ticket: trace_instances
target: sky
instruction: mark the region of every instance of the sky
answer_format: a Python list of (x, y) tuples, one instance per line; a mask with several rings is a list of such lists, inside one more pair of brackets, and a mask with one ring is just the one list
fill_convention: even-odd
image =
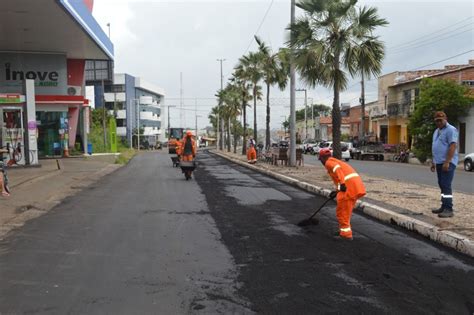
[[(287, 39), (286, 29), (290, 18), (290, 0), (264, 0), (242, 1), (230, 0), (208, 1), (186, 0), (180, 1), (142, 0), (95, 0), (93, 15), (107, 33), (110, 22), (110, 35), (115, 47), (115, 73), (123, 72), (138, 76), (165, 89), (166, 93), (165, 105), (180, 105), (180, 92), (182, 87), (184, 110), (170, 109), (170, 125), (194, 128), (197, 114), (198, 127), (203, 128), (209, 124), (207, 117), (211, 108), (216, 105), (214, 94), (220, 87), (220, 65), (217, 59), (225, 59), (223, 66), (224, 85), (240, 57), (247, 52), (257, 50), (253, 37), (256, 33), (275, 51), (284, 46)], [(359, 1), (358, 5), (377, 7), (380, 16), (389, 22), (389, 26), (378, 29), (376, 33), (385, 44), (386, 52), (382, 74), (398, 71), (412, 70), (435, 63), (422, 69), (442, 68), (448, 64), (466, 64), (469, 59), (474, 59), (474, 51), (456, 57), (452, 57), (474, 49), (474, 1), (396, 1)], [(274, 87), (271, 92), (272, 102), (272, 128), (281, 128), (281, 123), (289, 113), (289, 90), (281, 91)], [(299, 81), (296, 88), (308, 90), (308, 102), (332, 105), (332, 91), (323, 87), (309, 88)], [(360, 78), (351, 78), (347, 90), (341, 94), (341, 102), (357, 105), (360, 94)], [(366, 85), (366, 103), (377, 99), (377, 80), (372, 78)], [(263, 101), (257, 108), (258, 129), (265, 127), (265, 109)], [(297, 108), (304, 108), (304, 92), (297, 92)], [(253, 127), (253, 113), (249, 118), (249, 124)], [(297, 9), (296, 16), (301, 16), (302, 12)], [(180, 85), (180, 73), (184, 79)]]

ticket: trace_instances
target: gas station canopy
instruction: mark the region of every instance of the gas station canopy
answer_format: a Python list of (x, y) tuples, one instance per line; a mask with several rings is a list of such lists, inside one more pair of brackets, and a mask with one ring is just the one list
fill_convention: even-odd
[(82, 0), (1, 0), (0, 13), (0, 51), (38, 52), (51, 53), (65, 53), (69, 59), (92, 59), (113, 60), (114, 54), (113, 44), (96, 21)]

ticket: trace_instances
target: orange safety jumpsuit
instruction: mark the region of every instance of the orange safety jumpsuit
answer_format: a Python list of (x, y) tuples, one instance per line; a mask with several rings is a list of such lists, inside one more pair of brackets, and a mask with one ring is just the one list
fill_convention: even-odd
[(182, 152), (182, 145), (181, 140), (178, 139), (176, 142), (176, 148), (175, 148), (177, 156), (178, 156), (179, 159), (182, 153), (181, 150)]
[(361, 178), (352, 167), (348, 164), (335, 158), (331, 157), (325, 162), (325, 167), (338, 189), (339, 190), (341, 184), (345, 184), (347, 189), (346, 192), (339, 191), (336, 200), (337, 200), (336, 215), (339, 225), (339, 233), (341, 237), (352, 238), (352, 232), (350, 222), (352, 211), (358, 199), (366, 195), (366, 191)]
[(247, 155), (248, 163), (255, 163), (257, 159), (257, 154), (254, 146), (252, 144), (247, 151)]
[[(186, 137), (182, 139), (181, 149), (182, 161), (193, 161), (193, 160), (196, 155), (196, 145), (195, 140), (190, 137)], [(187, 144), (187, 141), (191, 142)]]

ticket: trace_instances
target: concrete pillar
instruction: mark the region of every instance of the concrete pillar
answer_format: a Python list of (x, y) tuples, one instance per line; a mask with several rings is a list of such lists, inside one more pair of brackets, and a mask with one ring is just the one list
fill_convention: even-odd
[(37, 134), (36, 112), (35, 95), (35, 89), (34, 80), (27, 79), (24, 81), (25, 101), (25, 118), (26, 124), (25, 139), (24, 143), (25, 147), (25, 160), (27, 165), (32, 165), (39, 164), (38, 157)]

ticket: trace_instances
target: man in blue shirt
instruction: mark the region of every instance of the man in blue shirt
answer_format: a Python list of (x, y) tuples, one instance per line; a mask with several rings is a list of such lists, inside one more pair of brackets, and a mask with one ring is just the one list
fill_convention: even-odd
[(434, 117), (437, 128), (433, 133), (432, 150), (433, 159), (431, 167), (433, 173), (436, 169), (438, 180), (438, 184), (441, 190), (441, 200), (442, 206), (438, 209), (432, 210), (433, 213), (438, 214), (438, 217), (443, 218), (448, 218), (453, 216), (453, 196), (451, 186), (458, 161), (457, 143), (458, 141), (458, 132), (456, 128), (448, 123), (446, 113), (439, 111), (436, 112)]

